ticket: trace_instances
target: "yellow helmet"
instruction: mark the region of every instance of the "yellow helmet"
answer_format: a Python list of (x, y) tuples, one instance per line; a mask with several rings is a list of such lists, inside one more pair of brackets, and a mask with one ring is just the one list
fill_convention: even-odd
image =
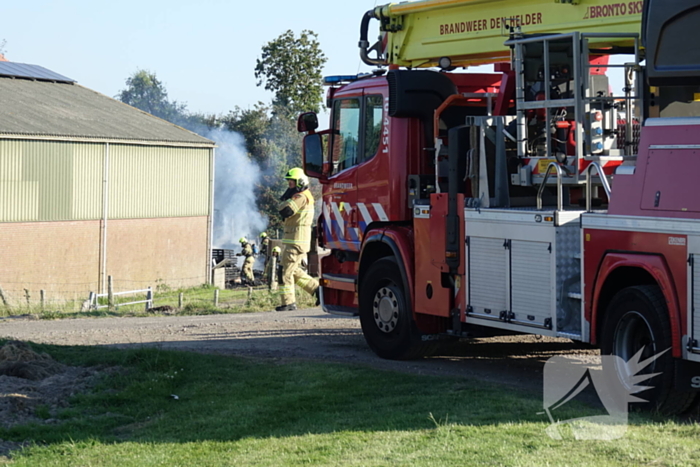
[(266, 232), (262, 232), (261, 234), (260, 232), (260, 237), (264, 239), (265, 238), (267, 237), (267, 233)]
[(279, 246), (275, 246), (272, 250), (273, 255), (275, 253), (279, 254), (281, 252), (281, 248)]
[(284, 178), (288, 180), (295, 180), (297, 187), (301, 189), (307, 188), (309, 184), (309, 180), (302, 168), (296, 167), (289, 170), (286, 174)]
[(244, 237), (242, 237), (239, 239), (239, 243), (243, 244), (246, 243), (247, 243), (247, 239)]

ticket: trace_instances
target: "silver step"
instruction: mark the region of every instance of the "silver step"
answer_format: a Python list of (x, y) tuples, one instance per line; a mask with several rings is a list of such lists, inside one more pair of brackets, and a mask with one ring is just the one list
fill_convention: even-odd
[(322, 276), (323, 279), (325, 279), (339, 282), (355, 284), (357, 277), (356, 275), (346, 274), (334, 274), (324, 273)]
[(349, 307), (333, 305), (326, 305), (324, 304), (322, 308), (324, 312), (331, 314), (345, 316), (357, 316), (359, 313), (359, 309), (354, 307)]
[(579, 334), (570, 333), (564, 332), (557, 332), (557, 336), (559, 337), (566, 338), (573, 340), (580, 341), (582, 340), (582, 336)]

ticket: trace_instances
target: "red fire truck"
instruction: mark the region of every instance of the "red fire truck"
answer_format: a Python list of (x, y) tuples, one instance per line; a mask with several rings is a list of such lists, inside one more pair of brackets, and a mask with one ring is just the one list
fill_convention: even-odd
[[(322, 262), (322, 305), (325, 312), (359, 315), (366, 342), (380, 358), (403, 359), (428, 354), (442, 339), (523, 332), (565, 338), (599, 346), (603, 352), (641, 363), (642, 373), (657, 373), (641, 396), (668, 412), (680, 412), (690, 407), (700, 386), (700, 265), (700, 198), (694, 190), (700, 167), (700, 55), (688, 47), (700, 33), (700, 0), (613, 3), (599, 0), (429, 0), (388, 5), (369, 11), (362, 20), (360, 46), (362, 60), (380, 69), (366, 76), (327, 78), (331, 128), (320, 132), (315, 114), (301, 114), (297, 127), (304, 133), (304, 171), (322, 183), (323, 197), (317, 232), (319, 245), (332, 251)], [(458, 68), (494, 62), (494, 73), (463, 73)], [(608, 75), (615, 70), (625, 83), (618, 95), (612, 91)], [(380, 39), (370, 47), (368, 25), (379, 21)], [(617, 369), (622, 381), (630, 381), (626, 365)]]

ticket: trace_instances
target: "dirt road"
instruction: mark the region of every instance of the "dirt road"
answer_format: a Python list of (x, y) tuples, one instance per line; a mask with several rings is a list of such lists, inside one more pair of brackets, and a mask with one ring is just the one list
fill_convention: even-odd
[(367, 346), (362, 335), (358, 319), (325, 314), (318, 308), (287, 312), (268, 312), (245, 314), (197, 316), (164, 316), (144, 318), (110, 318), (43, 321), (18, 318), (0, 319), (0, 336), (21, 340), (62, 345), (107, 345), (125, 348), (133, 346), (156, 346), (163, 348), (279, 360), (306, 360), (333, 361), (365, 365), (391, 370), (422, 374), (459, 376), (509, 384), (541, 393), (543, 364), (552, 355), (594, 353), (598, 351), (582, 348), (565, 339), (539, 338), (532, 336), (513, 336), (473, 340), (452, 348), (443, 355), (412, 361), (388, 361), (377, 358)]

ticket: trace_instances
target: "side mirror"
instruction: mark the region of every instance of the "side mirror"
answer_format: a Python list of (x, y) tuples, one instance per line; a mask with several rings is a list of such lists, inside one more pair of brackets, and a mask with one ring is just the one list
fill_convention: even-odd
[(300, 132), (313, 132), (318, 126), (318, 120), (317, 115), (313, 112), (302, 113), (298, 118), (297, 125), (297, 130)]
[(323, 169), (323, 146), (322, 135), (317, 133), (312, 133), (305, 136), (303, 140), (303, 153), (304, 171), (308, 176), (319, 179), (322, 182), (328, 178)]

